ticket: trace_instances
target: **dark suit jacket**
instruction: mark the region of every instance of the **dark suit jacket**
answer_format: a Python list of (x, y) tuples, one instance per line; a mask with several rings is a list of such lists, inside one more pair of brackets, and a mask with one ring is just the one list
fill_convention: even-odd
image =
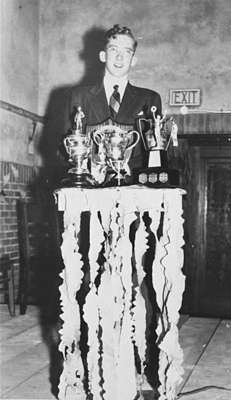
[[(129, 125), (137, 129), (135, 122), (140, 112), (143, 111), (146, 118), (152, 117), (150, 109), (152, 106), (156, 106), (157, 110), (156, 114), (161, 115), (161, 99), (159, 94), (155, 91), (134, 86), (128, 83), (115, 122), (116, 124)], [(70, 105), (70, 114), (76, 108), (80, 105), (85, 115), (85, 123), (88, 125), (98, 125), (110, 119), (110, 113), (105, 92), (104, 85), (101, 83), (93, 86), (77, 87), (72, 90)], [(144, 151), (141, 139), (134, 149), (129, 163), (131, 168), (142, 167), (144, 163)]]

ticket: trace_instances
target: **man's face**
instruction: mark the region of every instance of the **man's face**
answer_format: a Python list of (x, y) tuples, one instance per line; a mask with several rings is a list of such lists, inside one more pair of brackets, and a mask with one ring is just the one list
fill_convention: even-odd
[(134, 57), (133, 40), (129, 36), (121, 34), (117, 34), (115, 38), (110, 39), (105, 50), (100, 52), (100, 60), (105, 63), (105, 67), (108, 72), (113, 76), (118, 77), (123, 77), (128, 75), (131, 66), (134, 65)]

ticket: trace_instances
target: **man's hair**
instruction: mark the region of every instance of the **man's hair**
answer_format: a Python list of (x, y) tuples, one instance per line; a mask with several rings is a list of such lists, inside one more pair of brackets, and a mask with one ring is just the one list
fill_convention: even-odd
[(118, 24), (116, 24), (105, 33), (105, 48), (111, 38), (115, 38), (118, 35), (126, 35), (130, 37), (133, 41), (133, 45), (134, 53), (138, 44), (130, 28), (126, 27), (122, 27)]

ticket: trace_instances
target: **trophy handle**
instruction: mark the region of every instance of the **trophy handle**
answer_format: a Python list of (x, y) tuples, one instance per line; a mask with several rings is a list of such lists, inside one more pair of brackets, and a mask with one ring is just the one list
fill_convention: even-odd
[(94, 132), (93, 131), (92, 135), (94, 143), (99, 146), (101, 143), (102, 145), (103, 135), (100, 130), (98, 130)]
[(135, 134), (136, 137), (134, 142), (129, 145), (126, 149), (127, 150), (125, 151), (130, 150), (134, 147), (135, 147), (135, 146), (138, 142), (140, 138), (140, 136), (138, 132), (134, 130), (133, 131), (129, 131), (129, 134)]
[(150, 122), (149, 119), (141, 118), (138, 119), (139, 129), (141, 133), (142, 131), (141, 121), (148, 122)]
[(132, 151), (132, 149), (138, 142), (140, 138), (140, 134), (137, 131), (133, 130), (133, 131), (128, 132), (132, 134), (135, 133), (136, 137), (135, 141), (128, 146), (125, 151), (124, 164), (123, 166), (125, 170), (127, 175), (131, 175), (131, 173), (130, 169), (128, 165), (128, 163), (130, 159)]
[(68, 143), (70, 143), (69, 139), (67, 136), (63, 141), (64, 146), (66, 151), (69, 156), (71, 155), (71, 151), (70, 153)]
[(143, 118), (139, 118), (138, 120), (139, 130), (142, 134), (142, 130), (141, 121), (147, 122), (151, 122), (149, 121), (151, 120)]
[(153, 136), (156, 143), (156, 139), (155, 130), (154, 130), (152, 125), (152, 121), (151, 119), (139, 118), (138, 121), (138, 125), (140, 133), (144, 146), (145, 149), (148, 150), (146, 142), (144, 136), (141, 123), (142, 121), (145, 122), (149, 123), (150, 127), (149, 128), (150, 130), (153, 129)]

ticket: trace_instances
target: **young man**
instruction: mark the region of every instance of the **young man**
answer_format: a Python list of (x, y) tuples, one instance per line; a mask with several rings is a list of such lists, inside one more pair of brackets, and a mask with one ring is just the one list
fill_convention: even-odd
[[(120, 125), (129, 125), (134, 127), (136, 118), (142, 113), (145, 118), (151, 117), (150, 108), (155, 105), (157, 109), (156, 114), (161, 116), (161, 99), (159, 94), (152, 90), (134, 86), (129, 83), (129, 73), (131, 68), (135, 65), (137, 60), (135, 54), (137, 43), (130, 29), (126, 27), (122, 27), (115, 25), (105, 33), (105, 47), (99, 54), (100, 61), (105, 64), (105, 71), (103, 81), (93, 86), (81, 87), (75, 88), (71, 93), (70, 112), (77, 109), (80, 105), (85, 115), (85, 121), (86, 125), (98, 125), (103, 124), (108, 121), (112, 121), (112, 123)], [(141, 139), (134, 149), (130, 161), (130, 166), (138, 168), (143, 167), (142, 142)], [(111, 109), (111, 102), (115, 89), (119, 97), (114, 103), (117, 112)]]
[[(151, 108), (154, 105), (157, 109), (157, 115), (161, 115), (161, 99), (159, 94), (152, 90), (133, 86), (129, 81), (129, 74), (130, 70), (136, 63), (135, 50), (136, 52), (137, 43), (130, 29), (116, 25), (106, 32), (104, 49), (100, 51), (99, 56), (101, 62), (105, 64), (104, 76), (101, 82), (91, 86), (77, 87), (72, 90), (69, 112), (74, 118), (79, 107), (81, 107), (84, 117), (81, 121), (89, 128), (110, 123), (117, 125), (124, 125), (131, 126), (131, 129), (136, 128), (136, 120), (140, 114), (147, 118), (152, 117)], [(148, 272), (142, 287), (147, 308), (147, 362), (146, 375), (154, 388), (157, 384), (157, 353), (154, 337), (156, 319), (154, 314), (153, 305), (156, 299), (149, 299), (148, 291), (151, 280), (150, 274), (151, 268), (151, 263), (149, 267), (147, 259), (147, 267)], [(78, 294), (78, 300), (82, 307), (85, 301), (85, 297), (89, 289), (88, 268), (89, 232), (88, 233), (89, 221), (89, 213), (83, 213), (81, 221), (82, 225), (82, 236), (83, 240), (80, 239), (80, 251), (83, 261), (86, 265), (86, 271), (83, 284)], [(143, 154), (142, 141), (140, 140), (135, 147), (129, 163), (131, 168), (138, 168), (143, 167), (144, 159)], [(81, 344), (85, 358), (87, 349), (87, 329), (84, 323), (82, 326)], [(134, 225), (131, 230), (131, 241), (134, 241), (135, 227)], [(115, 91), (118, 97), (112, 102), (112, 98)], [(116, 110), (111, 106), (115, 105)], [(152, 260), (152, 253), (150, 257)]]
[[(126, 27), (122, 27), (115, 25), (106, 32), (104, 49), (100, 51), (99, 56), (101, 62), (105, 64), (104, 76), (101, 82), (91, 86), (77, 87), (72, 90), (70, 105), (70, 113), (74, 115), (80, 106), (85, 116), (83, 122), (89, 128), (110, 123), (117, 125), (127, 125), (137, 129), (136, 124), (136, 120), (140, 114), (147, 118), (152, 117), (151, 108), (153, 106), (157, 107), (156, 115), (161, 115), (161, 99), (158, 93), (149, 89), (134, 86), (129, 81), (129, 73), (132, 67), (135, 66), (137, 60), (135, 54), (137, 43), (130, 29)], [(145, 296), (148, 309), (149, 307), (147, 320), (148, 326), (147, 341), (152, 335), (152, 341), (148, 344), (149, 349), (147, 353), (148, 361), (147, 376), (154, 387), (157, 379), (155, 376), (157, 370), (156, 365), (156, 350), (154, 347), (153, 332), (155, 332), (155, 317), (153, 318), (153, 308), (146, 292)], [(140, 168), (144, 166), (144, 151), (141, 139), (135, 147), (132, 153), (129, 164), (131, 168)], [(87, 254), (88, 248), (88, 233), (85, 232), (85, 239), (80, 251)], [(111, 99), (115, 90), (115, 85), (117, 96), (119, 95), (114, 102), (116, 106), (116, 111), (111, 109)], [(149, 283), (143, 284), (143, 291), (147, 292)], [(146, 281), (151, 281), (150, 276), (146, 276)], [(156, 299), (152, 299), (153, 304)]]

